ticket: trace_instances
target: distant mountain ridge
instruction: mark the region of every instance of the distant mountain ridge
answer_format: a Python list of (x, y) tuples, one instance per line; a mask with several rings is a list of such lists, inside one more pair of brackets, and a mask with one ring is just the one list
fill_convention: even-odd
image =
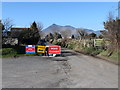
[[(59, 32), (59, 33), (64, 30), (71, 30), (71, 34), (74, 35), (76, 35), (76, 28), (72, 26), (69, 25), (63, 26), (55, 24), (53, 24), (51, 25), (42, 31), (46, 34), (54, 32)], [(91, 33), (96, 33), (98, 36), (100, 33), (100, 31), (96, 31), (89, 29), (83, 29), (90, 34)]]

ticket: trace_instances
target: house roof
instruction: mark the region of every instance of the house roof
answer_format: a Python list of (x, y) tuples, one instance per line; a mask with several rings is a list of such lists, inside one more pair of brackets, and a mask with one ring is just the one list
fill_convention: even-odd
[(11, 30), (20, 30), (23, 29), (21, 30), (28, 29), (30, 28), (11, 28)]

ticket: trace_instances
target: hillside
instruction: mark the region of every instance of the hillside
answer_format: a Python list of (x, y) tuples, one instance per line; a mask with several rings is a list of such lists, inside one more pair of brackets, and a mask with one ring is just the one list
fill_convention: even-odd
[[(71, 30), (71, 33), (74, 35), (76, 35), (76, 28), (72, 26), (69, 25), (63, 26), (55, 24), (53, 24), (43, 30), (44, 33), (46, 34), (55, 32), (59, 32), (59, 33), (64, 30)], [(86, 32), (91, 33), (96, 33), (98, 36), (100, 33), (100, 31), (95, 31), (90, 29), (86, 29), (85, 28)]]

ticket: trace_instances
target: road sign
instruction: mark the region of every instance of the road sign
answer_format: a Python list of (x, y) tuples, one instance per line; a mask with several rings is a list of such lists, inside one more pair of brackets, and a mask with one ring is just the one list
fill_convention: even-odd
[(26, 54), (36, 53), (35, 52), (35, 45), (26, 45)]
[(48, 54), (60, 54), (61, 52), (61, 47), (59, 46), (49, 46), (48, 49)]
[(38, 45), (37, 48), (37, 53), (45, 53), (45, 46)]

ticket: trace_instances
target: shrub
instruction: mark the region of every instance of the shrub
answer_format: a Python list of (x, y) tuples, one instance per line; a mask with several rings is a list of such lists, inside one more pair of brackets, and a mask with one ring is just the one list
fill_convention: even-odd
[(83, 51), (84, 50), (87, 52), (91, 53), (96, 50), (95, 49), (94, 47), (93, 47), (83, 47)]
[(15, 56), (17, 53), (17, 51), (12, 48), (3, 48), (2, 51), (2, 55), (5, 56)]
[(96, 55), (100, 54), (103, 50), (98, 49), (98, 50), (93, 51), (92, 55), (93, 54)]
[(103, 50), (101, 49), (97, 49), (94, 47), (84, 47), (83, 50), (88, 53), (93, 55), (97, 55), (101, 53)]
[(67, 47), (67, 48), (72, 49), (76, 48), (75, 47), (75, 45), (73, 44), (69, 44)]
[(57, 45), (61, 45), (61, 42), (54, 42), (51, 44)]

